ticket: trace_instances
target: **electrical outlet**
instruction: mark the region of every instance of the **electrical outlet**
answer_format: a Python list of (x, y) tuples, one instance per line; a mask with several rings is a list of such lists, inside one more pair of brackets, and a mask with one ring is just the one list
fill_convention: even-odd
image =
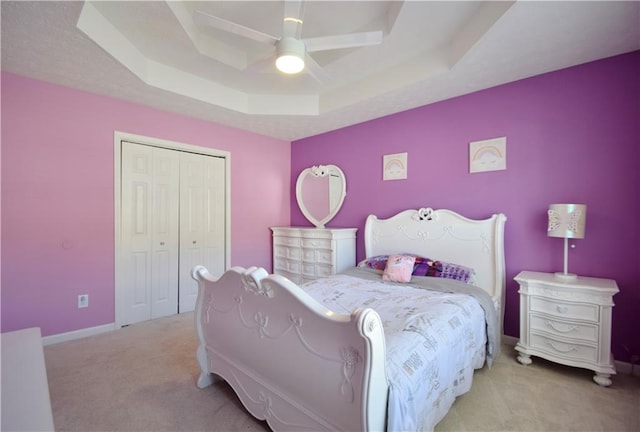
[(85, 308), (89, 306), (89, 298), (88, 294), (81, 294), (83, 295), (78, 295), (78, 308)]

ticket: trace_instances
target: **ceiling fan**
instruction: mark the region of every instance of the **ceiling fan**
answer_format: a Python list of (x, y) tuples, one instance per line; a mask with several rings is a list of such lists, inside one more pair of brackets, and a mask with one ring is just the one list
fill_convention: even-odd
[(274, 47), (274, 54), (268, 58), (271, 62), (275, 57), (275, 64), (277, 69), (286, 74), (296, 74), (304, 70), (319, 82), (325, 82), (328, 78), (326, 71), (308, 54), (314, 52), (368, 46), (382, 43), (383, 31), (372, 31), (301, 39), (303, 20), (303, 0), (284, 0), (283, 30), (280, 37), (270, 35), (254, 29), (211, 15), (199, 10), (193, 11), (193, 18), (195, 23), (208, 26), (254, 40)]

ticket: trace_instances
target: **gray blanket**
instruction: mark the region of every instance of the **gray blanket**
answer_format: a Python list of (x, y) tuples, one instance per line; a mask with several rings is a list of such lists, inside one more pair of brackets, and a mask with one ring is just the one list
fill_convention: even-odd
[[(491, 367), (493, 362), (500, 354), (500, 326), (498, 320), (498, 316), (492, 299), (488, 293), (477, 286), (471, 285), (455, 280), (443, 278), (420, 276), (413, 276), (407, 285), (422, 289), (426, 289), (440, 292), (465, 294), (474, 297), (478, 302), (484, 311), (487, 330), (487, 338), (486, 361), (488, 366)], [(355, 267), (347, 270), (341, 273), (351, 276), (371, 280), (382, 281), (381, 276), (384, 271), (368, 268)], [(396, 286), (398, 282), (385, 282)]]

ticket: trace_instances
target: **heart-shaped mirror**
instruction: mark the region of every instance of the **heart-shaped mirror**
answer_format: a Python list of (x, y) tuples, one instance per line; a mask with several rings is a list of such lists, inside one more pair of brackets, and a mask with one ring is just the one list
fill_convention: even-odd
[(296, 185), (296, 196), (298, 204), (304, 216), (314, 225), (319, 228), (324, 228), (326, 223), (333, 219), (343, 204), (346, 193), (346, 179), (341, 169), (334, 165), (320, 165), (304, 169), (298, 177)]

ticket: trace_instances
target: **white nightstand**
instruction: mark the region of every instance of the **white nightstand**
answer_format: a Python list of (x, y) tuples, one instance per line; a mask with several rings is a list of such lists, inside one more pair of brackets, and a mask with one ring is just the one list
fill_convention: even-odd
[(613, 297), (619, 290), (614, 280), (588, 277), (582, 277), (569, 281), (558, 279), (553, 274), (527, 271), (522, 271), (514, 279), (520, 284), (520, 339), (515, 348), (519, 353), (518, 361), (525, 365), (531, 364), (531, 356), (538, 356), (561, 364), (593, 370), (596, 374), (593, 378), (598, 385), (607, 386), (611, 384), (610, 376), (615, 373), (611, 351), (611, 324)]

